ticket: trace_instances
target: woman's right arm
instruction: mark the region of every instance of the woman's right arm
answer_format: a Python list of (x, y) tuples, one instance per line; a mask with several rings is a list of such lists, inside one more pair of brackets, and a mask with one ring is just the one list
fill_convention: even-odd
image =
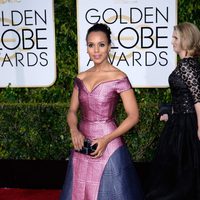
[(70, 130), (71, 137), (73, 145), (76, 150), (78, 150), (82, 149), (84, 142), (84, 137), (78, 129), (78, 121), (77, 114), (79, 106), (78, 91), (79, 90), (75, 87), (74, 87), (71, 99), (70, 105), (67, 116), (67, 122), (69, 126)]

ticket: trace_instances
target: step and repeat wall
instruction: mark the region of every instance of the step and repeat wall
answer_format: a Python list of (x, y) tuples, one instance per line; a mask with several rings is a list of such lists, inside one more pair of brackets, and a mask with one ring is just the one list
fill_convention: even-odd
[(47, 87), (52, 85), (56, 79), (56, 69), (55, 46), (54, 11), (54, 4), (53, 0), (0, 0), (0, 87)]
[(168, 87), (168, 77), (171, 72), (176, 66), (176, 56), (173, 50), (171, 43), (172, 34), (173, 30), (173, 26), (177, 24), (177, 0), (100, 0), (77, 0), (78, 47), (79, 69), (80, 72), (86, 70), (93, 65), (92, 61), (88, 57), (85, 37), (88, 29), (95, 23), (105, 23), (111, 28), (112, 34), (112, 47), (109, 58), (110, 62), (115, 66), (127, 74), (131, 82), (133, 87)]

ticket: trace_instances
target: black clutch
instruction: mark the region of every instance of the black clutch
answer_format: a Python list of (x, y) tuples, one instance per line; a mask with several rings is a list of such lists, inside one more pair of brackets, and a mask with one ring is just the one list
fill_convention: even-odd
[(97, 144), (91, 145), (91, 141), (87, 139), (84, 140), (84, 145), (81, 150), (78, 151), (78, 150), (75, 151), (83, 154), (89, 155), (95, 151), (97, 147)]

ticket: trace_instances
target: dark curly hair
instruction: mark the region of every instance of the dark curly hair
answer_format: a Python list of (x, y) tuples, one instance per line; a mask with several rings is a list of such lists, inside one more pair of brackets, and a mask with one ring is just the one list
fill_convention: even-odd
[(86, 42), (88, 38), (88, 37), (91, 32), (96, 32), (100, 31), (106, 34), (108, 40), (108, 44), (111, 44), (111, 31), (109, 27), (105, 24), (99, 23), (94, 24), (92, 27), (91, 26), (88, 30), (86, 36)]

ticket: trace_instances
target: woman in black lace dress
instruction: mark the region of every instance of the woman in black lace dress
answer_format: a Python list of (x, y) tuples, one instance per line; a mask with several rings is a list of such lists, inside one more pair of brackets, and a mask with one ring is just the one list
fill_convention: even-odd
[(200, 65), (199, 61), (200, 51), (200, 32), (196, 26), (190, 23), (186, 22), (174, 27), (174, 30), (172, 38), (172, 44), (175, 52), (179, 55), (180, 59), (176, 68), (169, 77), (169, 82), (172, 95), (172, 115), (168, 118), (167, 114), (162, 115), (160, 119), (166, 121), (166, 125), (161, 135), (158, 148), (152, 166), (150, 173), (150, 178), (148, 181), (148, 187), (146, 195), (146, 200), (200, 200)]

